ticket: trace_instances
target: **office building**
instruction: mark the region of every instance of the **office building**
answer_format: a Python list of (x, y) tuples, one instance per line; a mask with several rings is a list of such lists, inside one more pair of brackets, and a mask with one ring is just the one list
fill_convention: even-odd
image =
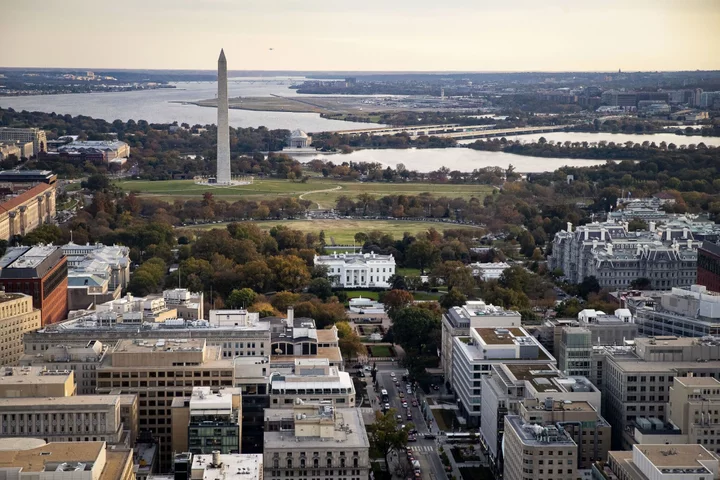
[(178, 478), (178, 474), (184, 474), (176, 469), (175, 480), (262, 480), (264, 479), (263, 463), (263, 454), (224, 454), (216, 452), (211, 454), (194, 454), (186, 453), (181, 455), (192, 455), (192, 459), (190, 477), (186, 479), (182, 477)]
[(14, 365), (18, 363), (23, 354), (24, 347), (23, 342), (23, 334), (39, 329), (41, 325), (41, 317), (40, 310), (33, 308), (32, 297), (24, 294), (17, 294), (0, 292), (0, 367), (7, 365)]
[(355, 408), (336, 408), (330, 405), (315, 403), (304, 403), (299, 399), (292, 409), (268, 409), (265, 413), (266, 418), (263, 451), (264, 475), (267, 480), (277, 480), (288, 477), (317, 478), (324, 480), (333, 480), (346, 479), (365, 480), (369, 478), (370, 465), (369, 454), (369, 442), (361, 412)]
[(720, 105), (720, 90), (715, 92), (702, 92), (700, 95), (699, 107), (712, 108), (716, 108), (717, 105)]
[(239, 389), (225, 388), (213, 392), (210, 387), (194, 387), (190, 397), (174, 399), (171, 407), (172, 439), (172, 452), (190, 452), (194, 454), (221, 453), (240, 453), (242, 432), (241, 423), (242, 416), (241, 393)]
[(61, 247), (68, 260), (69, 289), (68, 293), (69, 309), (74, 310), (86, 309), (92, 305), (97, 305), (120, 298), (122, 290), (127, 287), (130, 275), (130, 265), (129, 248), (121, 246), (107, 246), (100, 244), (88, 245), (78, 245), (71, 243)]
[(111, 246), (106, 246), (100, 243), (81, 245), (71, 243), (61, 246), (63, 252), (68, 260), (68, 268), (72, 270), (86, 266), (90, 266), (93, 261), (108, 265), (111, 271), (110, 278), (110, 288), (113, 289), (119, 287), (124, 290), (128, 284), (130, 276), (130, 252), (128, 247), (115, 245)]
[(452, 384), (453, 372), (453, 346), (454, 338), (460, 336), (467, 337), (470, 333), (470, 328), (487, 327), (519, 327), (521, 323), (521, 316), (519, 312), (507, 310), (486, 303), (482, 301), (468, 301), (465, 305), (451, 308), (442, 318), (441, 325), (441, 364), (446, 381)]
[(58, 147), (57, 152), (62, 156), (75, 157), (79, 157), (83, 159), (98, 161), (106, 164), (111, 160), (118, 158), (126, 158), (130, 156), (130, 148), (127, 143), (115, 140), (113, 141), (74, 141), (68, 144)]
[[(502, 443), (504, 432), (504, 416), (509, 415), (521, 415), (526, 422), (544, 423), (559, 421), (548, 417), (552, 412), (561, 411), (567, 422), (579, 415), (585, 423), (585, 427), (594, 430), (596, 425), (605, 439), (606, 452), (610, 444), (610, 426), (599, 414), (601, 406), (601, 393), (587, 378), (566, 376), (553, 365), (521, 364), (493, 365), (490, 374), (481, 377), (482, 397), (480, 432), (481, 442), (490, 462), (491, 469), (497, 474), (502, 474), (504, 460), (502, 450)], [(595, 446), (594, 440), (586, 440), (592, 436), (585, 436), (586, 441), (581, 452), (588, 453), (583, 449)], [(583, 454), (586, 464), (593, 458), (605, 458)], [(549, 409), (550, 413), (544, 413), (544, 409)], [(579, 445), (583, 444), (580, 438)]]
[(601, 390), (603, 394), (603, 414), (613, 427), (613, 444), (617, 447), (628, 448), (632, 443), (632, 427), (636, 424), (639, 417), (654, 418), (661, 423), (666, 423), (668, 419), (667, 405), (674, 377), (690, 376), (720, 378), (720, 340), (716, 337), (694, 338), (682, 338), (667, 336), (663, 337), (636, 338), (633, 346), (623, 347), (604, 347), (595, 349), (591, 361), (599, 364)]
[(97, 369), (97, 394), (107, 394), (113, 392), (125, 394), (137, 394), (139, 398), (139, 431), (149, 431), (158, 442), (159, 450), (159, 463), (162, 468), (168, 468), (171, 461), (172, 434), (171, 407), (175, 397), (191, 397), (193, 387), (203, 386), (218, 390), (222, 387), (232, 387), (235, 371), (232, 360), (222, 358), (220, 347), (207, 347), (205, 339), (147, 341), (141, 340), (120, 340), (105, 357)]
[(0, 127), (0, 142), (21, 142), (23, 143), (32, 142), (33, 146), (32, 155), (37, 156), (42, 152), (47, 151), (47, 141), (45, 131), (37, 128), (22, 128)]
[(295, 365), (292, 374), (279, 374), (271, 373), (270, 378), (270, 408), (289, 408), (297, 398), (306, 402), (313, 403), (321, 402), (338, 407), (355, 407), (355, 389), (349, 373), (341, 371), (336, 367), (330, 365), (329, 360), (324, 358), (311, 358), (307, 359), (295, 359)]
[(55, 195), (55, 186), (43, 183), (34, 186), (13, 197), (7, 198), (0, 203), (0, 240), (10, 240), (17, 236), (23, 236), (43, 224), (52, 222), (56, 214)]
[(108, 349), (108, 345), (93, 340), (84, 345), (61, 345), (48, 346), (43, 350), (29, 350), (33, 353), (24, 353), (18, 362), (20, 366), (30, 366), (43, 368), (48, 371), (73, 371), (78, 395), (87, 395), (95, 393), (97, 384), (96, 380), (96, 370), (102, 361)]
[(10, 445), (0, 445), (0, 471), (4, 478), (19, 480), (51, 479), (56, 480), (135, 480), (133, 469), (133, 451), (128, 448), (115, 448), (108, 446), (106, 442), (58, 443), (45, 443), (34, 439), (23, 440), (16, 443), (9, 441)]
[(628, 92), (613, 90), (602, 92), (601, 99), (602, 103), (606, 105), (620, 107), (632, 108), (636, 107), (638, 99), (636, 92)]
[[(77, 442), (102, 441), (111, 444), (133, 445), (137, 434), (138, 425), (124, 422), (121, 413), (121, 397), (117, 395), (76, 395), (65, 397), (42, 397), (0, 398), (0, 416), (2, 420), (0, 427), (0, 437), (22, 437), (41, 438), (47, 442)], [(137, 410), (137, 402), (133, 401), (134, 407)], [(129, 416), (125, 420), (133, 417)]]
[(705, 286), (693, 285), (688, 289), (673, 288), (670, 292), (663, 294), (653, 307), (647, 306), (636, 309), (636, 319), (640, 333), (645, 336), (668, 336), (691, 337), (720, 336), (720, 293), (707, 291)]
[(476, 427), (481, 423), (482, 377), (490, 373), (494, 365), (503, 364), (509, 365), (520, 364), (544, 366), (555, 361), (554, 357), (533, 337), (522, 327), (498, 328), (484, 327), (471, 327), (468, 337), (453, 337), (452, 376), (451, 384), (457, 397), (460, 413), (466, 417), (469, 426)]
[(711, 453), (701, 445), (667, 444), (658, 445), (634, 445), (631, 451), (611, 451), (608, 455), (608, 460), (602, 472), (600, 466), (596, 465), (592, 468), (603, 478), (615, 478), (619, 480), (710, 480), (718, 478), (720, 470), (718, 458)]
[(54, 184), (57, 180), (57, 175), (49, 170), (5, 170), (0, 172), (0, 183), (4, 184), (8, 183), (15, 187), (22, 187), (29, 188), (39, 183)]
[(23, 153), (17, 145), (13, 143), (4, 143), (0, 142), (0, 161), (6, 160), (11, 156), (15, 156), (18, 162), (23, 157)]
[(541, 425), (524, 421), (522, 417), (515, 415), (509, 415), (504, 418), (505, 460), (503, 471), (505, 480), (576, 480), (578, 476), (577, 454), (578, 446), (562, 426), (550, 425)]
[(5, 367), (0, 369), (0, 398), (37, 397), (67, 397), (77, 394), (73, 371), (51, 371), (38, 367)]
[(711, 291), (720, 292), (720, 244), (705, 241), (698, 250), (697, 277), (697, 284), (704, 286)]
[(43, 326), (58, 322), (66, 318), (68, 310), (67, 289), (67, 261), (59, 247), (39, 245), (32, 247), (14, 247), (8, 248), (5, 254), (0, 260), (0, 285), (7, 293), (25, 293), (33, 298), (33, 307), (41, 310), (41, 318)]
[[(650, 281), (652, 289), (667, 290), (673, 287), (685, 287), (695, 283), (697, 264), (697, 249), (702, 243), (695, 239), (692, 232), (695, 227), (686, 223), (670, 223), (659, 229), (651, 221), (649, 231), (629, 232), (627, 223), (597, 222), (573, 229), (569, 222), (567, 229), (556, 233), (553, 243), (553, 254), (548, 260), (550, 269), (561, 268), (565, 277), (570, 283), (581, 283), (585, 277), (595, 276), (602, 288), (628, 288), (634, 280), (645, 278)], [(707, 229), (704, 224), (698, 228)]]
[(481, 263), (477, 262), (469, 264), (473, 277), (479, 277), (481, 280), (486, 281), (500, 278), (506, 269), (510, 268), (510, 265), (504, 262)]
[(328, 269), (328, 277), (332, 282), (333, 286), (340, 288), (390, 288), (389, 280), (395, 273), (395, 258), (391, 255), (382, 255), (374, 253), (347, 253), (339, 254), (335, 253), (331, 255), (316, 255), (314, 259), (314, 265), (325, 265)]

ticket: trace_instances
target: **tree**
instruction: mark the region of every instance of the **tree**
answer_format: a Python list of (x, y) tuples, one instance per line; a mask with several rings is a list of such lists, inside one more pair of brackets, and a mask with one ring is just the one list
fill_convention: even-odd
[(458, 289), (452, 289), (446, 295), (441, 296), (440, 301), (440, 305), (446, 310), (451, 308), (455, 306), (460, 306), (464, 305), (467, 301), (467, 297)]
[(420, 353), (424, 352), (429, 344), (434, 330), (440, 331), (440, 321), (439, 317), (429, 310), (415, 306), (410, 306), (396, 311), (391, 316), (393, 320), (392, 328), (395, 342), (399, 344), (405, 349), (415, 348)]
[(347, 359), (348, 361), (352, 359), (353, 355), (361, 355), (365, 350), (360, 337), (352, 328), (348, 322), (344, 321), (341, 321), (334, 324), (336, 325), (339, 342), (339, 347), (342, 353), (343, 357)]
[(313, 294), (319, 298), (324, 301), (332, 296), (332, 288), (330, 282), (327, 278), (314, 278), (310, 283), (308, 287), (308, 293)]
[(587, 299), (590, 293), (596, 293), (600, 291), (600, 286), (598, 281), (595, 276), (590, 276), (584, 278), (582, 282), (578, 286), (578, 292), (583, 298)]
[(289, 309), (287, 308), (294, 305), (300, 300), (300, 295), (292, 292), (286, 291), (282, 291), (275, 294), (272, 298), (271, 303), (275, 309), (281, 312), (285, 312)]
[(394, 274), (388, 279), (392, 289), (397, 290), (409, 290), (405, 280), (405, 276)]
[(91, 191), (104, 191), (108, 189), (111, 185), (110, 181), (108, 177), (102, 174), (93, 174), (85, 181), (81, 182), (81, 187), (87, 189)]
[(257, 297), (257, 295), (252, 289), (248, 288), (244, 288), (240, 289), (234, 289), (229, 295), (226, 303), (229, 307), (234, 308), (246, 308), (254, 303)]
[(259, 313), (260, 318), (279, 316), (280, 314), (270, 303), (264, 302), (257, 302), (249, 307), (248, 310), (250, 312), (255, 312)]
[(639, 218), (635, 218), (628, 222), (628, 231), (638, 231), (647, 230), (648, 228), (648, 223), (643, 220)]
[(369, 441), (371, 449), (375, 456), (381, 456), (385, 459), (386, 470), (390, 473), (389, 462), (389, 457), (392, 452), (406, 448), (408, 439), (408, 433), (412, 424), (408, 424), (402, 429), (398, 428), (395, 409), (389, 409), (386, 413), (376, 412), (376, 418), (375, 422), (367, 427)]
[(395, 311), (406, 307), (410, 305), (414, 302), (414, 298), (412, 294), (405, 290), (391, 290), (383, 294), (380, 300), (385, 306), (386, 311), (390, 314)]
[(21, 240), (21, 244), (30, 246), (42, 243), (42, 244), (51, 245), (60, 240), (63, 234), (61, 229), (56, 225), (47, 224), (39, 226), (25, 235)]
[(426, 240), (418, 240), (411, 244), (406, 253), (406, 259), (408, 263), (415, 266), (421, 270), (421, 275), (425, 274), (425, 268), (429, 267), (439, 255), (437, 248), (430, 242)]
[(271, 271), (276, 288), (280, 290), (298, 290), (303, 288), (309, 284), (310, 280), (310, 275), (309, 270), (304, 260), (297, 256), (293, 255), (284, 255), (271, 257), (267, 259), (267, 265)]

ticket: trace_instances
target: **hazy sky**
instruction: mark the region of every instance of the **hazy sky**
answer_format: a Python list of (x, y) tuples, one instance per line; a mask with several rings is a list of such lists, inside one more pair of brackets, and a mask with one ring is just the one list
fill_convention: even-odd
[(30, 67), (214, 69), (220, 48), (224, 46), (230, 70), (341, 70), (486, 71), (641, 70), (720, 69), (720, 0), (266, 0), (0, 0), (0, 67)]

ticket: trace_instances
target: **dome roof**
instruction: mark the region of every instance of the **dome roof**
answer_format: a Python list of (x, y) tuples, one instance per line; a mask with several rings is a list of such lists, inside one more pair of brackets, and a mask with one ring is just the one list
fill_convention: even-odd
[(297, 129), (291, 132), (291, 138), (308, 138), (308, 135), (303, 131), (299, 129)]

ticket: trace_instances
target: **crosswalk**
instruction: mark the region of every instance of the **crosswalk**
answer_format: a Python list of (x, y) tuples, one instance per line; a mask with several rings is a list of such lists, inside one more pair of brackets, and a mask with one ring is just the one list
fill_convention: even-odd
[(413, 452), (422, 453), (429, 453), (434, 452), (434, 446), (428, 445), (424, 445), (422, 446), (412, 446), (410, 447)]

